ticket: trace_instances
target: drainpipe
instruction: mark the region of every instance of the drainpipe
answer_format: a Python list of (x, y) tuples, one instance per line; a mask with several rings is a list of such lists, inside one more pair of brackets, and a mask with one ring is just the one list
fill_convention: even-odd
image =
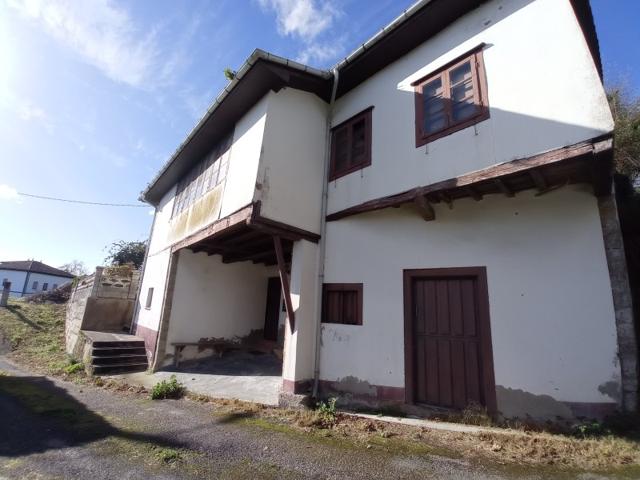
[(326, 219), (328, 198), (329, 172), (329, 167), (331, 147), (331, 124), (339, 77), (339, 72), (336, 67), (332, 71), (334, 81), (328, 110), (326, 126), (325, 152), (323, 185), (321, 209), (321, 228), (319, 244), (319, 259), (316, 314), (316, 325), (314, 371), (314, 378), (312, 394), (312, 398), (317, 398), (318, 392), (320, 369), (321, 327), (322, 297), (322, 292), (324, 281), (325, 259), (326, 244), (325, 240), (326, 232)]

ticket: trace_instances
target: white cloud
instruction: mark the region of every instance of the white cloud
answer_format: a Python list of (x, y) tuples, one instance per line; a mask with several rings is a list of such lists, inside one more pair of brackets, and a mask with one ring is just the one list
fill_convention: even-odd
[(17, 200), (19, 197), (18, 193), (16, 189), (5, 184), (0, 184), (0, 199), (5, 200)]
[(275, 10), (278, 27), (278, 31), (283, 35), (288, 35), (297, 36), (306, 42), (310, 42), (321, 33), (330, 28), (334, 20), (340, 13), (338, 9), (330, 2), (325, 0), (258, 0), (259, 5), (265, 10)]
[(329, 43), (320, 43), (316, 42), (307, 46), (298, 54), (297, 61), (304, 64), (314, 63), (323, 65), (335, 61), (338, 57), (344, 53), (344, 38), (334, 40)]
[[(162, 67), (158, 65), (157, 28), (141, 34), (138, 32), (128, 12), (107, 0), (78, 1), (72, 0), (9, 0), (8, 4), (25, 16), (36, 20), (44, 30), (62, 44), (74, 51), (88, 63), (96, 67), (113, 80), (138, 87), (143, 86), (154, 77), (154, 73)], [(160, 72), (166, 76), (169, 72)]]
[(18, 114), (21, 119), (27, 121), (34, 119), (42, 120), (46, 118), (45, 112), (40, 108), (28, 103), (24, 103), (18, 107)]

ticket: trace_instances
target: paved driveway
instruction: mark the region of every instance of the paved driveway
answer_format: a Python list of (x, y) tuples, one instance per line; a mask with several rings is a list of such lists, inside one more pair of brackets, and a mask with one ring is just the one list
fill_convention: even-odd
[[(41, 377), (32, 376), (13, 367), (0, 357), (0, 370), (10, 371), (11, 376), (0, 376), (0, 478), (69, 479), (143, 479), (238, 478), (261, 479), (265, 478), (356, 479), (389, 478), (477, 479), (604, 478), (596, 476), (555, 475), (548, 471), (545, 475), (522, 470), (516, 471), (478, 465), (462, 460), (360, 447), (333, 440), (324, 441), (310, 435), (280, 431), (245, 423), (237, 418), (214, 415), (213, 407), (184, 400), (154, 401)], [(42, 410), (37, 408), (39, 399), (45, 403)]]

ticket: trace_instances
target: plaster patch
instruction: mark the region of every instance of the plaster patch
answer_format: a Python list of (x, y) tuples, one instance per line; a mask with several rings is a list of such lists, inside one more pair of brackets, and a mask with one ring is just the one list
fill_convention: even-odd
[(548, 395), (538, 395), (524, 391), (520, 389), (514, 389), (498, 385), (496, 388), (496, 397), (498, 409), (504, 418), (531, 418), (537, 420), (556, 420), (559, 418), (568, 419), (572, 419), (574, 415), (569, 407), (565, 404)]

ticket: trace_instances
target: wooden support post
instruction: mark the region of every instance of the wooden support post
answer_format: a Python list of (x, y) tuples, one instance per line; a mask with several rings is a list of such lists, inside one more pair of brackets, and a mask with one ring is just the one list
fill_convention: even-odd
[(502, 179), (497, 178), (493, 180), (498, 189), (508, 197), (513, 197), (516, 195), (515, 194), (507, 185)]
[(414, 200), (414, 204), (415, 204), (420, 214), (425, 221), (430, 221), (435, 220), (435, 212), (433, 207), (424, 195), (417, 195)]
[(281, 241), (280, 236), (273, 236), (274, 245), (281, 284), (284, 297), (287, 314), (291, 331), (293, 332), (295, 323), (295, 320), (290, 291), (289, 277), (286, 271)]

